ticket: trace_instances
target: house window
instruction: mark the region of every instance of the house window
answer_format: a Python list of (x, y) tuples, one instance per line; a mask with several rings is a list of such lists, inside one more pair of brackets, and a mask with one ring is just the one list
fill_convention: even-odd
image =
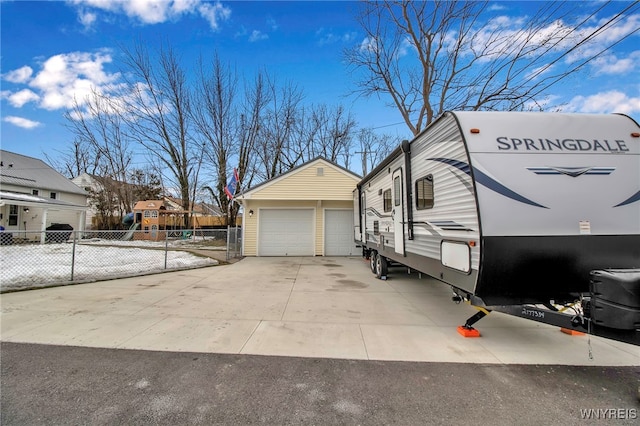
[(149, 226), (145, 226), (144, 229), (144, 233), (147, 234), (149, 233)]
[(39, 195), (39, 190), (35, 189), (32, 190), (32, 195), (37, 196)]
[(429, 175), (417, 180), (415, 184), (416, 188), (416, 210), (430, 209), (434, 207), (434, 192), (433, 177), (431, 173)]
[(392, 204), (391, 189), (388, 189), (383, 192), (383, 208), (384, 212), (390, 212), (392, 209)]
[(402, 199), (401, 192), (401, 184), (400, 177), (398, 176), (394, 178), (394, 205), (396, 206), (400, 206), (401, 204), (401, 197)]
[(50, 194), (50, 198), (53, 199), (57, 199), (57, 193), (55, 192), (51, 192)]
[(146, 218), (150, 218), (151, 216), (151, 211), (147, 210), (145, 210), (143, 215), (145, 219)]
[(16, 205), (10, 205), (9, 208), (9, 220), (8, 225), (11, 226), (16, 226), (18, 223), (18, 206)]
[(153, 210), (152, 212), (151, 210), (151, 218), (158, 218), (158, 212), (157, 210)]

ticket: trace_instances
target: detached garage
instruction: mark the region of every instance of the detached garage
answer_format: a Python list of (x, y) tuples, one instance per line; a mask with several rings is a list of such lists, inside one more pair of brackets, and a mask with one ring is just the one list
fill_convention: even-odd
[(317, 158), (286, 173), (263, 183), (247, 191), (236, 199), (243, 205), (243, 256), (346, 256), (359, 254), (354, 242), (353, 191), (360, 180), (359, 176), (323, 158)]

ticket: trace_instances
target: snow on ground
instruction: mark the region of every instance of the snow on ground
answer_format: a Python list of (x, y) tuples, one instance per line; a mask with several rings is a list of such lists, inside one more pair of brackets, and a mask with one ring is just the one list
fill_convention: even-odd
[[(91, 241), (96, 244), (108, 244), (108, 246), (81, 244), (76, 245), (75, 256), (73, 254), (73, 243), (68, 243), (43, 245), (39, 244), (0, 246), (0, 291), (29, 288), (71, 281), (72, 263), (74, 264), (73, 281), (99, 280), (108, 278), (132, 276), (144, 273), (162, 272), (165, 268), (165, 256), (164, 243), (119, 242), (114, 247), (114, 241)], [(181, 269), (216, 265), (218, 261), (205, 257), (201, 257), (185, 251), (167, 250), (166, 255), (167, 269)], [(130, 247), (133, 243), (137, 246), (147, 246), (150, 248)]]

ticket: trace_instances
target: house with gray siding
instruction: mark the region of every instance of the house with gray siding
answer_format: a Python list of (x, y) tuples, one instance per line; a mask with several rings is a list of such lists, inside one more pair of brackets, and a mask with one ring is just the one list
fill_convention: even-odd
[(11, 233), (15, 237), (23, 238), (31, 240), (43, 240), (46, 228), (54, 224), (69, 224), (76, 230), (84, 230), (85, 220), (85, 212), (87, 208), (87, 193), (43, 161), (39, 159), (7, 151), (0, 150), (0, 225), (5, 233)]

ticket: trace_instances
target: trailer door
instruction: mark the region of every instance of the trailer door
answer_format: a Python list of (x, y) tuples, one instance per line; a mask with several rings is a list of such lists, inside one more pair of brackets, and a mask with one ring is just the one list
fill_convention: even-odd
[(366, 214), (366, 195), (363, 190), (361, 194), (360, 207), (359, 211), (360, 213), (360, 218), (361, 230), (360, 228), (361, 237), (360, 241), (366, 243), (368, 239), (367, 233)]
[(402, 167), (393, 172), (393, 201), (392, 214), (394, 225), (394, 244), (396, 253), (404, 255), (404, 236), (403, 193), (402, 189), (403, 183), (402, 174)]

